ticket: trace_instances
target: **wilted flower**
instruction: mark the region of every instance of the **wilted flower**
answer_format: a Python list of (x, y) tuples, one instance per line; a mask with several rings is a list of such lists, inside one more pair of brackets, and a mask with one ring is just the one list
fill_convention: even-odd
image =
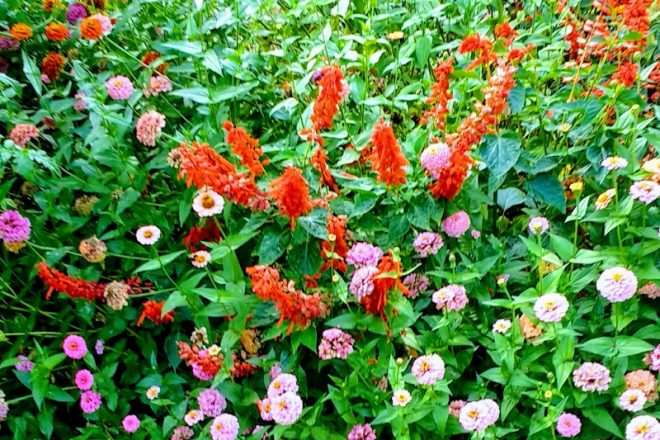
[(412, 399), (410, 393), (404, 389), (400, 389), (393, 392), (392, 400), (392, 404), (395, 406), (405, 407)]
[(643, 163), (642, 168), (645, 171), (653, 175), (660, 174), (660, 158), (654, 158)]
[(337, 328), (332, 328), (324, 331), (322, 335), (322, 339), (318, 347), (319, 359), (328, 360), (333, 358), (344, 359), (353, 352), (353, 347), (354, 341), (351, 335)]
[(430, 255), (436, 255), (438, 251), (444, 244), (442, 239), (440, 235), (434, 232), (423, 232), (418, 234), (414, 240), (413, 246), (416, 251), (422, 258), (426, 258)]
[(222, 213), (224, 206), (224, 200), (222, 196), (210, 189), (202, 189), (193, 200), (193, 210), (201, 217), (210, 217), (214, 215)]
[(194, 432), (192, 429), (187, 426), (180, 426), (176, 428), (175, 428), (171, 437), (170, 440), (189, 440), (194, 436)]
[(74, 205), (74, 210), (80, 215), (85, 216), (90, 215), (95, 205), (99, 200), (96, 196), (85, 195), (76, 199)]
[(97, 355), (102, 355), (104, 351), (104, 345), (102, 340), (97, 340), (95, 344), (95, 351)]
[(639, 289), (639, 293), (644, 295), (651, 299), (655, 299), (660, 298), (660, 287), (656, 284), (650, 281), (647, 283)]
[(642, 410), (647, 400), (646, 396), (644, 392), (638, 389), (629, 389), (624, 391), (619, 398), (619, 404), (621, 408), (627, 411), (633, 412), (637, 412)]
[(140, 227), (136, 232), (136, 238), (139, 243), (143, 245), (153, 245), (159, 240), (161, 233), (160, 229), (157, 227), (152, 225)]
[(595, 202), (595, 209), (597, 210), (601, 210), (607, 208), (613, 197), (615, 196), (616, 192), (614, 189), (608, 189), (608, 190), (599, 195)]
[(117, 281), (113, 281), (106, 285), (104, 292), (104, 297), (108, 306), (114, 310), (121, 310), (129, 304), (127, 300), (131, 292), (131, 288), (128, 284), (121, 282)]
[(530, 319), (526, 315), (522, 315), (519, 319), (524, 338), (528, 340), (534, 339), (538, 337), (542, 334), (542, 330), (538, 326), (534, 325)]
[(492, 330), (497, 333), (504, 334), (511, 328), (512, 324), (511, 320), (505, 319), (498, 319), (493, 325)]
[(403, 278), (402, 283), (408, 290), (410, 298), (416, 298), (419, 293), (426, 291), (429, 286), (429, 279), (424, 275), (412, 273)]
[(443, 378), (445, 374), (445, 364), (441, 357), (436, 354), (430, 354), (432, 355), (420, 356), (414, 362), (411, 371), (419, 384), (427, 385), (431, 385), (437, 382)]
[(573, 372), (574, 385), (586, 392), (601, 391), (606, 391), (609, 387), (611, 380), (609, 369), (601, 364), (590, 362), (586, 362)]
[(191, 335), (190, 339), (192, 344), (196, 346), (201, 346), (208, 343), (209, 342), (207, 334), (207, 330), (204, 326), (200, 328), (195, 328), (195, 329)]
[(528, 229), (531, 234), (537, 235), (541, 235), (545, 233), (549, 228), (549, 224), (548, 220), (544, 217), (533, 217), (528, 224)]
[(468, 303), (468, 298), (466, 294), (466, 289), (462, 285), (451, 284), (434, 292), (432, 296), (432, 301), (435, 303), (438, 310), (443, 309), (449, 311), (461, 311)]
[(564, 412), (558, 417), (556, 425), (556, 431), (563, 437), (575, 437), (580, 433), (581, 429), (581, 422), (578, 417), (571, 413)]
[(92, 237), (82, 240), (79, 245), (79, 250), (82, 256), (89, 262), (94, 263), (98, 263), (104, 261), (105, 257), (106, 257), (107, 247), (103, 241), (99, 240), (96, 236), (92, 236)]
[(628, 164), (627, 160), (621, 157), (616, 156), (608, 157), (602, 161), (601, 166), (609, 171), (619, 169), (625, 168)]
[(451, 215), (442, 221), (442, 228), (445, 233), (450, 237), (458, 238), (464, 234), (469, 229), (471, 224), (470, 219), (468, 215), (465, 211), (460, 211)]
[(564, 296), (556, 293), (550, 293), (541, 296), (536, 301), (534, 307), (534, 312), (538, 319), (544, 322), (558, 322), (563, 318), (567, 311), (569, 306), (568, 302)]
[(7, 418), (8, 413), (9, 409), (8, 405), (5, 399), (5, 395), (3, 391), (0, 390), (0, 422), (6, 420)]
[(617, 267), (607, 269), (601, 273), (597, 281), (596, 287), (600, 294), (609, 301), (614, 303), (628, 300), (636, 293), (638, 285), (637, 279), (634, 273), (622, 267)]
[(660, 185), (652, 180), (642, 180), (634, 183), (630, 188), (630, 195), (633, 199), (638, 200), (646, 204), (652, 203), (660, 197)]

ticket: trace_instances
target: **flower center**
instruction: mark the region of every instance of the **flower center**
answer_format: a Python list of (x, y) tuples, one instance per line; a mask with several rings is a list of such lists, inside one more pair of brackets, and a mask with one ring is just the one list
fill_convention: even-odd
[(557, 305), (555, 301), (550, 300), (545, 302), (545, 308), (549, 310), (553, 310), (555, 309)]
[(425, 361), (421, 363), (420, 370), (421, 372), (425, 372), (429, 371), (430, 367), (429, 363)]
[(215, 205), (215, 201), (212, 196), (208, 194), (204, 194), (201, 199), (201, 203), (204, 208), (206, 209), (210, 209), (214, 207)]
[(194, 259), (197, 263), (201, 263), (205, 262), (206, 258), (202, 255), (196, 255), (194, 258)]
[(613, 279), (618, 282), (622, 280), (623, 276), (621, 273), (614, 273), (612, 276)]
[(145, 238), (151, 238), (153, 236), (153, 232), (149, 230), (146, 230), (143, 235), (144, 235)]
[(648, 432), (649, 428), (648, 424), (643, 424), (638, 427), (637, 426), (636, 433), (638, 433), (639, 434)]

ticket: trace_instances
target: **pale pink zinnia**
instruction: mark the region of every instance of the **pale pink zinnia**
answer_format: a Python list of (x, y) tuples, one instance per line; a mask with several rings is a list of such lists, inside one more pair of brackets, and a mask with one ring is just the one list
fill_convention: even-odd
[(627, 167), (628, 163), (626, 159), (616, 156), (608, 157), (602, 161), (601, 166), (609, 171), (617, 169), (621, 169)]
[(319, 359), (327, 360), (335, 358), (340, 359), (346, 359), (348, 355), (353, 352), (353, 348), (354, 340), (351, 335), (337, 328), (332, 328), (324, 331), (322, 335), (322, 339), (318, 347)]
[(544, 295), (543, 295), (536, 300), (534, 307), (534, 312), (538, 319), (544, 322), (559, 322), (565, 315), (569, 307), (569, 304), (565, 296), (555, 293), (549, 293)]
[(184, 419), (185, 423), (189, 426), (193, 426), (204, 419), (204, 414), (199, 410), (193, 410), (195, 409), (188, 411), (184, 417)]
[(424, 258), (428, 257), (430, 255), (436, 255), (438, 251), (444, 244), (442, 239), (440, 235), (434, 232), (422, 232), (416, 236), (413, 242), (413, 247), (420, 256)]
[(617, 192), (613, 189), (608, 189), (608, 190), (599, 195), (595, 202), (595, 210), (601, 210), (607, 208), (607, 207)]
[(626, 427), (626, 440), (658, 440), (660, 437), (660, 422), (654, 417), (647, 415), (641, 415), (633, 418)]
[(158, 112), (153, 110), (151, 110), (141, 115), (136, 124), (136, 138), (143, 144), (149, 146), (156, 146), (156, 138), (160, 136), (163, 128), (165, 127), (165, 116)]
[(117, 75), (108, 79), (105, 84), (108, 94), (112, 99), (117, 100), (125, 100), (129, 98), (133, 94), (134, 88), (132, 83), (129, 78), (121, 75)]
[(16, 145), (20, 147), (24, 147), (29, 141), (38, 137), (40, 133), (38, 128), (32, 124), (18, 124), (10, 131), (9, 137)]
[(412, 399), (410, 394), (407, 390), (403, 389), (398, 389), (393, 392), (392, 401), (393, 406), (405, 407)]
[(211, 424), (210, 431), (212, 440), (233, 440), (237, 438), (239, 430), (239, 424), (238, 420), (234, 415), (228, 414), (221, 414), (214, 419)]
[(632, 412), (637, 412), (642, 410), (647, 400), (646, 396), (644, 392), (638, 389), (629, 389), (624, 391), (619, 398), (619, 404), (621, 408), (627, 411)]
[(573, 414), (565, 412), (561, 414), (557, 420), (556, 427), (556, 431), (563, 437), (575, 437), (580, 433), (581, 429), (581, 422), (579, 418)]
[(461, 311), (468, 303), (468, 299), (465, 287), (453, 283), (434, 292), (432, 296), (432, 301), (435, 303), (438, 310), (443, 309), (450, 311)]
[(153, 225), (147, 225), (139, 228), (136, 232), (136, 238), (139, 243), (143, 245), (152, 245), (156, 243), (160, 238), (161, 232), (159, 228)]
[(505, 319), (498, 319), (493, 325), (492, 330), (497, 333), (504, 334), (511, 328), (512, 324), (511, 320)]
[(172, 90), (172, 84), (166, 76), (162, 75), (155, 75), (150, 77), (148, 85), (144, 89), (144, 95), (147, 97), (151, 96), (155, 96), (159, 94), (168, 92)]
[(637, 279), (634, 273), (622, 267), (617, 266), (609, 268), (602, 272), (597, 281), (596, 286), (600, 294), (609, 301), (614, 303), (628, 300), (636, 293), (638, 285)]
[(483, 431), (496, 422), (499, 417), (499, 406), (492, 399), (482, 399), (484, 400), (475, 401), (467, 403), (461, 410), (459, 418), (459, 422), (464, 429), (468, 431)]
[(606, 391), (609, 387), (611, 380), (610, 372), (608, 368), (601, 364), (592, 362), (586, 362), (573, 372), (574, 385), (586, 392), (602, 391)]
[(349, 291), (360, 301), (365, 297), (371, 294), (374, 288), (374, 282), (373, 277), (379, 272), (377, 268), (372, 266), (363, 266), (354, 271), (349, 286)]
[(380, 260), (383, 256), (383, 251), (378, 247), (366, 242), (358, 242), (353, 245), (347, 254), (346, 263), (359, 267), (371, 266), (373, 267), (377, 266)]
[(445, 363), (439, 355), (435, 354), (420, 356), (414, 362), (411, 371), (419, 384), (428, 385), (434, 384), (443, 378), (445, 374)]
[(221, 214), (224, 207), (224, 200), (222, 196), (216, 192), (210, 189), (201, 189), (194, 199), (192, 205), (193, 210), (201, 217), (211, 217), (214, 215)]
[(271, 400), (280, 395), (288, 392), (293, 393), (297, 393), (299, 388), (298, 386), (296, 377), (294, 375), (287, 373), (281, 373), (274, 379), (273, 379), (268, 388), (267, 395)]
[(654, 350), (647, 354), (644, 360), (649, 366), (650, 369), (657, 372), (660, 371), (660, 344), (655, 347)]
[(652, 203), (660, 197), (660, 185), (652, 180), (642, 180), (634, 183), (630, 188), (630, 195), (633, 199), (638, 200), (646, 204)]
[(442, 228), (445, 233), (450, 237), (458, 238), (464, 234), (470, 227), (471, 222), (468, 214), (464, 211), (459, 211), (449, 216), (442, 221)]
[(542, 235), (549, 229), (549, 224), (548, 220), (544, 217), (537, 216), (531, 219), (528, 224), (528, 229), (531, 234), (538, 235)]
[(454, 400), (450, 402), (448, 411), (451, 416), (458, 418), (460, 417), (460, 413), (462, 409), (467, 403), (466, 401), (462, 400)]
[(202, 250), (193, 253), (189, 255), (192, 265), (198, 268), (202, 268), (206, 267), (211, 260), (211, 254), (207, 251)]
[(280, 425), (290, 425), (296, 422), (302, 413), (303, 403), (300, 397), (296, 394), (292, 392), (287, 392), (272, 399), (271, 413), (274, 422)]

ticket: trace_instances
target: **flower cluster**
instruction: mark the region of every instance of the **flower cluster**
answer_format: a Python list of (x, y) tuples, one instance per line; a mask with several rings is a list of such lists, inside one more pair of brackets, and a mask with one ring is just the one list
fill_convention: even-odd
[(298, 395), (298, 386), (296, 377), (287, 373), (280, 373), (271, 381), (268, 387), (267, 397), (257, 402), (262, 420), (267, 421), (273, 421), (279, 425), (292, 425), (300, 418), (303, 407), (302, 399)]

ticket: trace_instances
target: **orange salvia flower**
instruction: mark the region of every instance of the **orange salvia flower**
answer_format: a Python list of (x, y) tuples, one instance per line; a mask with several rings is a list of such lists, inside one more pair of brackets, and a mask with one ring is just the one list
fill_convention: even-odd
[(18, 41), (21, 41), (29, 39), (33, 36), (33, 32), (30, 26), (24, 23), (18, 23), (13, 25), (12, 25), (9, 31), (13, 38)]
[(333, 66), (325, 67), (319, 71), (320, 78), (318, 78), (317, 83), (319, 87), (319, 93), (314, 104), (311, 119), (315, 131), (319, 131), (323, 129), (330, 129), (334, 118), (339, 111), (339, 103), (348, 96), (348, 86), (341, 71), (338, 66), (334, 65)]
[(165, 324), (173, 322), (174, 318), (174, 311), (169, 311), (162, 316), (162, 311), (165, 301), (159, 302), (151, 300), (147, 300), (143, 305), (143, 310), (139, 317), (137, 321), (137, 325), (141, 326), (145, 318), (149, 319), (156, 324)]
[(459, 192), (467, 176), (468, 171), (474, 162), (468, 155), (455, 149), (450, 156), (449, 166), (441, 170), (438, 180), (435, 181), (428, 187), (434, 197), (438, 198), (442, 197), (448, 200), (452, 200)]
[(384, 182), (388, 186), (402, 184), (406, 182), (406, 173), (404, 169), (409, 163), (402, 152), (397, 140), (391, 127), (384, 123), (381, 119), (374, 127), (371, 139), (372, 151), (370, 157), (372, 170), (376, 171), (378, 175), (378, 181)]
[(619, 65), (617, 71), (612, 75), (611, 79), (616, 81), (620, 84), (627, 88), (629, 88), (633, 86), (637, 78), (638, 65), (630, 62), (626, 62)]
[(520, 35), (516, 30), (511, 27), (509, 22), (505, 22), (495, 26), (494, 32), (496, 37), (499, 38), (505, 39), (506, 46), (510, 46), (516, 36)]
[(86, 17), (81, 21), (80, 26), (80, 33), (82, 37), (91, 40), (95, 40), (101, 37), (103, 31), (102, 26), (98, 19), (94, 17)]
[(327, 230), (329, 240), (324, 240), (321, 244), (321, 256), (325, 261), (321, 268), (322, 271), (332, 268), (341, 272), (346, 272), (347, 266), (344, 260), (348, 254), (349, 248), (345, 240), (347, 222), (348, 218), (344, 215), (337, 216), (329, 214), (327, 219), (328, 223)]
[(59, 78), (63, 70), (66, 63), (65, 57), (57, 53), (51, 52), (44, 57), (42, 61), (42, 71), (51, 81), (55, 81)]
[(320, 182), (328, 187), (336, 193), (340, 192), (332, 175), (331, 174), (327, 164), (328, 157), (324, 149), (320, 146), (315, 149), (313, 153), (310, 161), (312, 165), (320, 174)]
[(308, 185), (300, 169), (293, 167), (287, 167), (281, 176), (274, 180), (270, 184), (270, 194), (276, 201), (280, 214), (289, 217), (291, 229), (295, 229), (295, 223), (297, 218), (308, 213), (313, 209), (308, 190)]
[(51, 41), (59, 42), (66, 40), (69, 36), (69, 31), (65, 25), (61, 23), (57, 22), (51, 22), (46, 26), (45, 31), (46, 38)]
[(255, 175), (261, 175), (264, 171), (264, 166), (268, 161), (260, 162), (260, 156), (264, 153), (259, 146), (259, 141), (250, 136), (244, 128), (236, 127), (229, 121), (224, 121), (223, 128), (227, 131), (226, 138), (226, 143), (230, 145), (234, 153), (240, 157), (241, 164), (245, 166)]
[(436, 81), (432, 84), (430, 96), (426, 99), (426, 103), (434, 105), (431, 109), (425, 112), (423, 117), (420, 122), (425, 125), (430, 118), (434, 119), (437, 129), (443, 129), (448, 111), (448, 104), (453, 95), (449, 91), (449, 77), (453, 71), (453, 65), (454, 59), (451, 58), (446, 61), (441, 61), (434, 69), (434, 74)]
[(366, 312), (384, 318), (384, 310), (387, 303), (387, 296), (391, 289), (396, 288), (406, 295), (409, 294), (407, 289), (402, 283), (399, 278), (402, 273), (401, 265), (399, 261), (394, 259), (390, 254), (382, 258), (378, 266), (378, 272), (373, 278), (374, 285), (373, 292), (362, 299), (361, 302)]

